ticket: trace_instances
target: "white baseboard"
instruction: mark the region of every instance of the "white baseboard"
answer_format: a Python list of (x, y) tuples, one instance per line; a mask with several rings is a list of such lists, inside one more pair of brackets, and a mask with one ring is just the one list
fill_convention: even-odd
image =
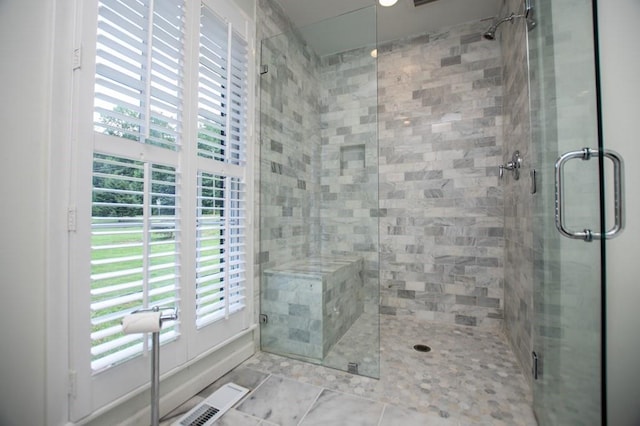
[[(160, 418), (181, 405), (200, 391), (253, 355), (253, 342), (249, 341), (240, 350), (228, 355), (223, 359), (207, 368), (204, 372), (182, 383), (180, 386), (172, 388), (169, 392), (161, 397), (160, 404)], [(135, 418), (122, 424), (124, 426), (144, 426), (148, 425), (150, 417), (150, 408), (147, 407), (137, 414)]]
[[(160, 417), (164, 416), (195, 395), (200, 391), (253, 355), (255, 351), (254, 333), (251, 332), (228, 344), (203, 358), (196, 363), (190, 365), (175, 373), (160, 383)], [(150, 392), (147, 390), (129, 400), (90, 420), (78, 424), (97, 426), (115, 425), (130, 426), (148, 426), (150, 419)]]

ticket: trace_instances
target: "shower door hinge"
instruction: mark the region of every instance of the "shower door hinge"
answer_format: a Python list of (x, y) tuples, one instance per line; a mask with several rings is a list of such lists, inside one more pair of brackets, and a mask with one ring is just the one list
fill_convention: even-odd
[(68, 375), (68, 395), (73, 398), (75, 398), (77, 394), (77, 372), (74, 370), (69, 370)]
[(268, 65), (261, 65), (260, 68), (260, 75), (264, 75), (264, 74), (268, 73)]
[(268, 322), (268, 316), (265, 314), (259, 314), (259, 323), (262, 324), (267, 324)]
[(82, 47), (78, 47), (73, 50), (72, 65), (72, 70), (74, 71), (81, 68), (82, 64)]

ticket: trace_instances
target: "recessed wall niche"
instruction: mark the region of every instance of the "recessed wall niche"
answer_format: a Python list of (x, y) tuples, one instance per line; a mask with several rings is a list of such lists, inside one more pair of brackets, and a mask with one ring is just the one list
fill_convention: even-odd
[(340, 175), (346, 175), (350, 174), (349, 172), (356, 170), (361, 170), (365, 168), (365, 144), (358, 145), (344, 146), (340, 148)]

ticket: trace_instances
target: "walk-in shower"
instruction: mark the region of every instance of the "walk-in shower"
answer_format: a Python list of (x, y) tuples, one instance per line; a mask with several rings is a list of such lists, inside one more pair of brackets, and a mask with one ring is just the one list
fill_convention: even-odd
[[(316, 26), (280, 31), (292, 25), (281, 15), (266, 8), (269, 26), (261, 29), (260, 132), (260, 232), (261, 346), (264, 351), (371, 376), (379, 376), (379, 312), (384, 329), (418, 327), (420, 339), (406, 343), (414, 356), (416, 343), (431, 347), (432, 351), (420, 353), (422, 363), (440, 353), (443, 346), (428, 335), (437, 321), (471, 334), (484, 328), (504, 330), (533, 393), (533, 407), (541, 424), (599, 424), (606, 415), (602, 317), (602, 244), (563, 238), (554, 227), (554, 163), (561, 154), (587, 146), (599, 148), (592, 11), (587, 0), (580, 6), (547, 0), (536, 1), (535, 22), (529, 1), (506, 0), (490, 29), (480, 20), (376, 45), (374, 9), (367, 9), (330, 19)], [(602, 178), (597, 162), (571, 162), (564, 171), (570, 229), (596, 229), (603, 221)], [(517, 150), (523, 158), (520, 180), (509, 174), (499, 181), (499, 167)], [(409, 372), (421, 381), (411, 390), (428, 404), (422, 384), (430, 385), (428, 371), (417, 368)], [(500, 44), (483, 42), (496, 37), (497, 30), (504, 33)], [(383, 365), (402, 371), (404, 366), (389, 363), (386, 357)], [(459, 405), (473, 406), (477, 394)], [(387, 357), (389, 340), (381, 342)], [(338, 30), (341, 25), (351, 30), (348, 35)], [(360, 44), (345, 46), (359, 37)], [(377, 61), (371, 54), (378, 47)]]
[(376, 61), (371, 52), (376, 46), (376, 14), (373, 6), (302, 28), (264, 38), (261, 45), (260, 113), (260, 194), (261, 346), (263, 350), (373, 377), (378, 376), (379, 333), (378, 328), (379, 279), (378, 274), (378, 179), (377, 84)]

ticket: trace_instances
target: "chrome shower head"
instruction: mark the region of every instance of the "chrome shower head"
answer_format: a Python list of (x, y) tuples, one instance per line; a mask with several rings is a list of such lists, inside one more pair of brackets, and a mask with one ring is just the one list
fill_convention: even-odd
[(496, 25), (492, 25), (489, 29), (482, 34), (483, 38), (487, 39), (488, 40), (494, 40), (495, 38), (495, 34), (497, 27)]
[(514, 13), (504, 18), (500, 19), (496, 21), (483, 33), (483, 37), (488, 40), (495, 40), (496, 31), (501, 24), (508, 21), (512, 21), (516, 18), (524, 17), (524, 15), (516, 15)]
[(508, 16), (500, 19), (495, 20), (493, 24), (482, 34), (483, 38), (489, 40), (495, 40), (497, 28), (503, 23), (508, 21), (511, 22), (518, 18), (524, 18), (526, 21), (528, 31), (531, 31), (536, 25), (533, 8), (531, 0), (524, 0), (524, 10), (522, 14), (518, 14), (512, 13)]

